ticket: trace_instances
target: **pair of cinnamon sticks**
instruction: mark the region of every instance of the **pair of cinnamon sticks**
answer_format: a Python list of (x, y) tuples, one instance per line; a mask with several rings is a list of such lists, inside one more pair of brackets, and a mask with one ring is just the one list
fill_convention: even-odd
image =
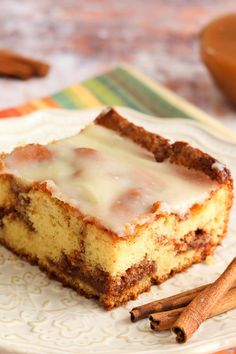
[(43, 77), (47, 75), (49, 70), (49, 66), (47, 63), (37, 60), (32, 59), (15, 53), (7, 50), (0, 50), (0, 76), (7, 77), (12, 77), (24, 80), (26, 80), (32, 77)]
[(235, 257), (224, 272), (215, 282), (163, 299), (152, 302), (132, 309), (130, 313), (132, 323), (149, 316), (151, 329), (157, 331), (161, 331), (171, 329), (176, 335), (176, 341), (179, 343), (183, 343), (187, 341), (204, 321), (209, 318), (230, 310), (236, 307), (236, 259)]

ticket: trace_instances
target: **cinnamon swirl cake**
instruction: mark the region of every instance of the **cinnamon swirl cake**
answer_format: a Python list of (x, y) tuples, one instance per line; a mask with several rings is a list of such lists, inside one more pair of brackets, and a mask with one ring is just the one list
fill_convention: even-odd
[(35, 144), (18, 147), (9, 154), (0, 154), (0, 242), (19, 256), (38, 266), (49, 275), (86, 296), (98, 298), (105, 308), (110, 309), (137, 297), (141, 293), (150, 289), (150, 285), (160, 283), (177, 273), (181, 272), (196, 262), (200, 262), (210, 255), (226, 234), (230, 210), (232, 202), (233, 185), (229, 170), (212, 157), (184, 142), (170, 143), (167, 139), (136, 126), (120, 116), (115, 110), (110, 109), (101, 113), (97, 119), (82, 130), (78, 135), (52, 143), (46, 146)]

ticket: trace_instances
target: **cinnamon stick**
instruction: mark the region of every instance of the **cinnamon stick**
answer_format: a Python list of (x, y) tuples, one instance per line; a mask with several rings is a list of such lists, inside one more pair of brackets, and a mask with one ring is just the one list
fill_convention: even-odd
[[(168, 311), (161, 312), (153, 314), (149, 317), (150, 321), (150, 325), (153, 330), (157, 331), (161, 331), (171, 329), (174, 324), (180, 315), (184, 310), (187, 307), (183, 307), (179, 308)], [(212, 311), (207, 318), (207, 319), (236, 308), (236, 287), (231, 289), (227, 292), (227, 293), (213, 309)]]
[(223, 273), (215, 282), (211, 284), (198, 294), (183, 311), (180, 315), (177, 320), (173, 325), (172, 330), (176, 335), (176, 341), (179, 343), (183, 343), (187, 341), (204, 321), (209, 317), (216, 306), (225, 295), (228, 291), (233, 285), (236, 280), (236, 258), (234, 258), (227, 268)]
[(15, 77), (20, 79), (24, 80), (28, 79), (33, 76), (33, 70), (30, 66), (23, 63), (17, 62), (9, 58), (1, 58), (0, 56), (0, 75), (5, 76)]
[(181, 308), (172, 309), (172, 310), (155, 313), (149, 316), (150, 324), (151, 328), (156, 331), (160, 331), (167, 330), (171, 329), (173, 325), (177, 319), (184, 309), (186, 307), (179, 307)]
[(46, 76), (49, 70), (49, 66), (47, 63), (37, 60), (29, 58), (7, 50), (0, 50), (0, 75), (16, 77), (22, 79), (27, 79), (33, 76), (41, 77)]
[(158, 312), (166, 311), (174, 309), (188, 305), (194, 298), (197, 294), (207, 287), (210, 284), (208, 284), (183, 292), (184, 293), (174, 295), (163, 299), (157, 300), (141, 306), (133, 308), (130, 312), (130, 318), (132, 322), (136, 322), (139, 320), (146, 318), (151, 314)]

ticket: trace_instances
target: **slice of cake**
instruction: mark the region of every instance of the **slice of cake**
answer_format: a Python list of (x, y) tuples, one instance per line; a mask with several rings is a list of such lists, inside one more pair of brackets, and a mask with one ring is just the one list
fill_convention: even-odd
[(162, 282), (175, 274), (211, 255), (226, 234), (229, 215), (232, 202), (233, 185), (229, 170), (209, 155), (182, 142), (171, 143), (166, 139), (150, 132), (129, 122), (112, 109), (105, 111), (78, 135), (46, 145), (32, 144), (16, 148), (12, 153), (0, 155), (0, 242), (16, 254), (37, 265), (49, 275), (88, 297), (97, 297), (106, 308), (110, 309), (137, 297), (141, 292), (149, 290), (151, 285)]

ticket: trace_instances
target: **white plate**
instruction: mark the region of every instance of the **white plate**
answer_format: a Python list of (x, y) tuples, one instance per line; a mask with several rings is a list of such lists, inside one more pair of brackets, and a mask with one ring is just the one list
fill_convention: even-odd
[[(129, 311), (132, 307), (194, 287), (212, 281), (220, 274), (236, 253), (236, 211), (234, 205), (228, 236), (217, 250), (212, 265), (200, 264), (194, 266), (186, 272), (177, 275), (160, 286), (153, 286), (151, 292), (140, 295), (137, 301), (131, 301), (126, 305), (108, 312), (104, 311), (94, 300), (88, 300), (69, 289), (63, 288), (60, 283), (50, 280), (36, 268), (22, 261), (3, 248), (0, 249), (0, 353), (61, 354), (92, 354), (97, 353), (130, 354), (207, 353), (211, 353), (221, 349), (236, 346), (236, 309), (206, 321), (188, 343), (181, 345), (176, 344), (174, 338), (169, 332), (155, 333), (150, 330), (148, 320), (144, 320), (134, 324), (129, 321)], [(33, 142), (39, 142), (43, 143), (73, 134), (96, 116), (100, 109), (93, 109), (84, 111), (46, 110), (37, 112), (23, 118), (0, 120), (0, 150), (8, 151), (18, 144)], [(135, 123), (143, 126), (147, 129), (168, 137), (173, 140), (185, 140), (217, 157), (231, 168), (232, 174), (236, 177), (236, 145), (224, 141), (212, 135), (196, 123), (179, 119), (155, 119), (126, 108), (119, 108), (120, 112)]]

